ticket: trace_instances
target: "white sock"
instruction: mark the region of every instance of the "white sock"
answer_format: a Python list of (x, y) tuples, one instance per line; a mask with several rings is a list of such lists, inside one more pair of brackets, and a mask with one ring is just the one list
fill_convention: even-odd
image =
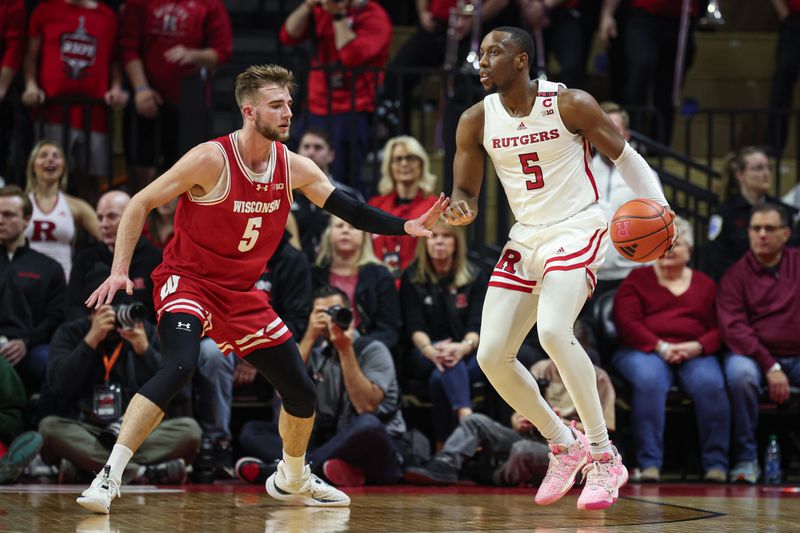
[(603, 453), (608, 453), (613, 455), (610, 441), (608, 435), (606, 424), (604, 423), (594, 427), (584, 426), (586, 436), (590, 444), (590, 453), (593, 459), (600, 459)]
[(556, 419), (558, 423), (554, 424), (548, 424), (548, 426), (539, 431), (545, 438), (549, 444), (557, 444), (566, 446), (570, 446), (576, 439), (573, 433), (560, 419)]
[(110, 465), (110, 478), (114, 480), (119, 484), (121, 483), (122, 476), (127, 465), (132, 458), (133, 452), (126, 446), (119, 444), (115, 444), (113, 448), (110, 456), (106, 464)]
[(284, 472), (286, 478), (288, 482), (295, 482), (302, 478), (305, 465), (305, 454), (299, 457), (289, 456), (285, 450), (283, 450)]

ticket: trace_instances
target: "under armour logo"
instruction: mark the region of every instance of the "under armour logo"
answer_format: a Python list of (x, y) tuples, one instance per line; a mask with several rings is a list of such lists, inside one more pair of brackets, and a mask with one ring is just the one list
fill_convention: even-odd
[(177, 325), (176, 329), (186, 331), (191, 331), (190, 327), (190, 323), (183, 323), (179, 321)]
[(259, 191), (264, 191), (268, 190), (268, 185), (266, 185), (256, 184), (256, 190)]

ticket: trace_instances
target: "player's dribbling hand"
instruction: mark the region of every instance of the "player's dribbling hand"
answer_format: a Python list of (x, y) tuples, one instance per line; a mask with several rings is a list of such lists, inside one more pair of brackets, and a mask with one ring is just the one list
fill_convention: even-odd
[(449, 206), (445, 211), (443, 217), (445, 222), (451, 225), (459, 226), (460, 225), (468, 225), (475, 219), (477, 211), (471, 208), (469, 204), (466, 200), (461, 200)]
[(87, 299), (85, 302), (86, 307), (98, 309), (102, 305), (111, 303), (117, 291), (124, 290), (129, 295), (133, 295), (133, 283), (126, 274), (111, 274)]
[(450, 199), (441, 193), (437, 200), (426, 213), (415, 219), (406, 221), (404, 225), (404, 229), (408, 235), (419, 237), (425, 237), (429, 238), (433, 235), (430, 230), (440, 218), (449, 205)]
[(673, 235), (671, 243), (662, 256), (658, 258), (660, 259), (664, 257), (675, 248), (679, 235), (679, 231), (678, 226), (674, 223), (677, 216), (673, 209), (669, 209), (668, 213), (671, 217), (672, 226), (673, 230)]

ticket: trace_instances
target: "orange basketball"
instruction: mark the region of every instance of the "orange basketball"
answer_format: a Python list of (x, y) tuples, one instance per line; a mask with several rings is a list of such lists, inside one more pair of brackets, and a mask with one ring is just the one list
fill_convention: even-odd
[(670, 245), (674, 232), (671, 215), (665, 208), (654, 201), (647, 199), (634, 199), (624, 204), (616, 211), (611, 222), (611, 239), (615, 247), (622, 256), (635, 262), (643, 263), (652, 261), (664, 254)]

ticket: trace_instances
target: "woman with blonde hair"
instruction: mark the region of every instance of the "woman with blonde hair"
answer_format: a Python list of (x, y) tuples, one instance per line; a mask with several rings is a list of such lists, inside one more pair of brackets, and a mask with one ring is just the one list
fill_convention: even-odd
[(470, 384), (482, 377), (475, 355), (478, 343), (482, 308), (488, 279), (467, 258), (466, 239), (462, 228), (440, 222), (432, 229), (433, 237), (419, 240), (416, 250), (415, 260), (402, 275), (400, 295), (406, 337), (414, 344), (405, 359), (407, 372), (414, 377), (427, 380), (433, 407), (434, 432), (438, 442), (444, 442), (460, 420), (471, 413)]
[[(411, 136), (398, 136), (389, 140), (384, 147), (381, 169), (382, 178), (378, 184), (379, 195), (370, 199), (369, 204), (397, 216), (405, 218), (413, 218), (422, 214), (435, 203), (437, 196), (433, 193), (437, 178), (430, 172), (430, 162), (427, 154), (421, 144)], [(417, 238), (410, 236), (398, 236), (372, 235), (372, 241), (375, 254), (397, 277), (413, 259)]]
[(338, 217), (331, 216), (328, 226), (321, 236), (320, 248), (315, 265), (312, 270), (313, 290), (326, 285), (338, 288), (347, 294), (352, 306), (354, 325), (360, 334), (382, 342), (390, 349), (394, 348), (399, 338), (400, 322), (400, 312), (398, 296), (394, 284), (394, 280), (388, 269), (375, 258), (368, 234), (355, 228)]
[(25, 234), (30, 243), (31, 248), (52, 258), (60, 263), (68, 280), (72, 264), (72, 248), (76, 234), (76, 228), (80, 227), (92, 237), (99, 240), (100, 234), (97, 215), (93, 208), (85, 201), (65, 193), (68, 177), (68, 169), (63, 149), (57, 142), (42, 140), (34, 146), (30, 154), (27, 166), (27, 178), (26, 191), (29, 195), (33, 206), (33, 213)]

